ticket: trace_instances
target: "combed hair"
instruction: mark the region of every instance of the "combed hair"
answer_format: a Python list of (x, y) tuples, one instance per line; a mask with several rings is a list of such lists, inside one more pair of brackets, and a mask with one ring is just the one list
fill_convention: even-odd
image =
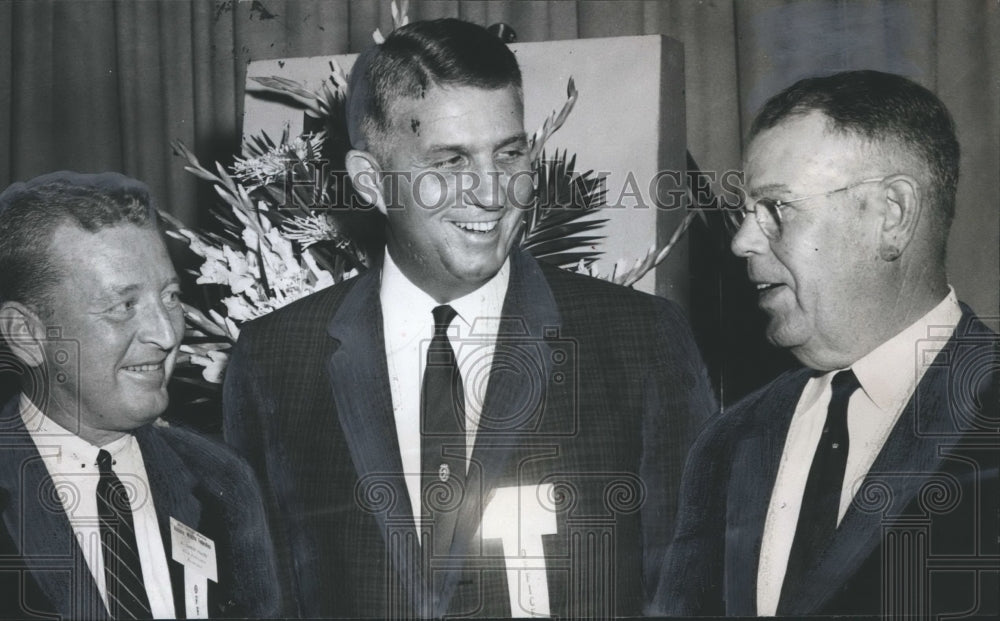
[(430, 87), (466, 86), (492, 90), (513, 86), (520, 92), (522, 85), (521, 73), (514, 54), (500, 39), (478, 25), (453, 18), (415, 22), (393, 31), (380, 46), (362, 61), (356, 71), (364, 72), (363, 76), (352, 76), (352, 86), (366, 92), (357, 94), (364, 106), (361, 130), (370, 148), (385, 138), (391, 128), (390, 107), (399, 98), (421, 98)]
[(801, 80), (770, 99), (761, 110), (751, 126), (749, 139), (791, 117), (819, 111), (828, 118), (832, 130), (862, 137), (875, 145), (901, 149), (925, 165), (930, 176), (929, 200), (937, 231), (945, 240), (954, 216), (959, 173), (960, 149), (952, 117), (940, 99), (924, 87), (902, 76), (870, 70), (859, 70)]
[(66, 170), (37, 177), (27, 182), (13, 184), (0, 195), (0, 302), (15, 301), (31, 306), (45, 316), (49, 311), (49, 293), (61, 277), (48, 255), (55, 229), (64, 224), (74, 225), (92, 233), (117, 225), (128, 224), (144, 227), (157, 227), (155, 208), (146, 184), (117, 173), (81, 174)]

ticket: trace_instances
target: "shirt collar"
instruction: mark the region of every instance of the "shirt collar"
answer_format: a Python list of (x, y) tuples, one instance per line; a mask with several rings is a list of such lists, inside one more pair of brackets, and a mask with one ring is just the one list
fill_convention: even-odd
[(479, 335), (496, 334), (509, 282), (510, 262), (509, 257), (503, 264), (497, 274), (476, 290), (462, 297), (450, 302), (467, 329), (466, 335)]
[(934, 356), (951, 337), (961, 318), (962, 312), (953, 288), (949, 287), (949, 292), (943, 300), (926, 314), (908, 327), (860, 359), (851, 366), (863, 389), (872, 401), (883, 411), (893, 411), (909, 399)]
[(388, 340), (394, 350), (403, 348), (417, 338), (426, 338), (426, 327), (432, 310), (437, 304), (434, 299), (410, 281), (400, 270), (386, 250), (383, 263), (380, 288), (380, 300), (384, 324)]
[(97, 454), (102, 449), (108, 451), (115, 459), (132, 445), (134, 439), (131, 434), (127, 434), (100, 447), (93, 445), (51, 419), (34, 404), (28, 396), (22, 393), (20, 397), (19, 408), (23, 423), (37, 446), (53, 447), (58, 449), (60, 466), (79, 468), (96, 467)]
[[(386, 250), (384, 257), (380, 290), (380, 298), (385, 326), (391, 326), (404, 344), (415, 338), (421, 337), (432, 324), (431, 315), (432, 309), (440, 304), (407, 278)], [(510, 269), (509, 256), (496, 274), (479, 288), (457, 299), (448, 302), (455, 310), (466, 329), (463, 334), (488, 332), (492, 323), (500, 317), (509, 281)]]

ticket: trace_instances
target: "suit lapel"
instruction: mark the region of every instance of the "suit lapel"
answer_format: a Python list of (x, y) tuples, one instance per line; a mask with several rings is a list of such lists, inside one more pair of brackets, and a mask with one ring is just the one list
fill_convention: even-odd
[(172, 558), (172, 537), (170, 525), (171, 517), (196, 530), (201, 530), (202, 505), (199, 499), (203, 494), (199, 493), (198, 480), (172, 448), (150, 424), (134, 432), (141, 451), (155, 506), (158, 524), (169, 571), (176, 617), (185, 618), (185, 599), (184, 566)]
[(802, 369), (785, 378), (772, 398), (765, 398), (763, 407), (757, 406), (757, 420), (749, 421), (747, 434), (735, 444), (735, 454), (729, 458), (734, 466), (728, 491), (728, 508), (725, 549), (726, 577), (725, 583), (726, 613), (732, 615), (751, 616), (756, 615), (757, 574), (760, 555), (760, 548), (770, 502), (789, 426), (802, 391), (810, 376), (809, 369)]
[[(414, 542), (418, 542), (411, 505), (405, 482), (391, 399), (379, 294), (379, 270), (371, 269), (359, 277), (357, 283), (345, 296), (328, 326), (328, 333), (335, 341), (335, 351), (329, 358), (327, 370), (339, 419), (359, 481), (359, 496), (367, 498), (388, 500), (384, 505), (372, 509), (394, 565), (404, 584), (417, 585), (423, 584), (423, 573), (418, 558), (412, 554)], [(410, 593), (416, 611), (422, 610), (420, 594), (415, 590)], [(414, 550), (419, 554), (419, 542)]]
[(21, 420), (19, 412), (19, 395), (15, 395), (5, 406), (2, 413), (3, 431), (0, 435), (0, 509), (3, 526), (36, 583), (52, 605), (52, 610), (70, 618), (107, 618), (107, 612), (60, 501), (56, 490), (38, 451)]
[[(887, 522), (901, 515), (922, 488), (942, 467), (942, 447), (956, 440), (955, 426), (956, 416), (947, 388), (960, 379), (948, 377), (953, 371), (946, 365), (934, 364), (926, 371), (854, 497), (826, 553), (804, 582), (808, 586), (796, 594), (790, 594), (787, 603), (778, 612), (785, 614), (803, 614), (818, 611), (858, 569), (882, 542), (883, 529)], [(953, 337), (938, 355), (937, 361), (949, 361), (955, 354), (956, 341)], [(963, 318), (956, 330), (956, 334), (963, 334), (971, 319), (971, 312), (964, 308)]]

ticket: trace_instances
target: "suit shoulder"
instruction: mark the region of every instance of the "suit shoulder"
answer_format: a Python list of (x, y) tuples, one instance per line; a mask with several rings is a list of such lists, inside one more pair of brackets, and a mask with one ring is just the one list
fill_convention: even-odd
[(310, 328), (318, 322), (324, 324), (330, 318), (345, 296), (354, 286), (362, 276), (359, 275), (311, 294), (253, 320), (241, 327), (241, 333), (283, 333), (299, 331)]
[(583, 292), (594, 296), (627, 297), (640, 298), (649, 295), (630, 288), (587, 275), (567, 270), (539, 260), (538, 265), (554, 291), (574, 293)]
[(213, 480), (225, 489), (243, 489), (249, 487), (256, 487), (256, 480), (248, 464), (230, 446), (185, 427), (157, 420), (150, 428), (150, 432), (158, 436), (173, 449), (184, 463), (189, 466), (190, 470), (203, 480)]
[(729, 408), (735, 415), (756, 409), (766, 405), (781, 392), (788, 390), (801, 389), (813, 371), (805, 367), (801, 367), (785, 371), (771, 381), (745, 396)]
[[(762, 424), (773, 423), (778, 416), (774, 409), (775, 402), (779, 400), (781, 394), (791, 391), (799, 393), (812, 372), (804, 367), (784, 372), (776, 378), (739, 400), (716, 415), (706, 424), (705, 433), (713, 433), (710, 429), (715, 429), (715, 433), (731, 433), (740, 435)], [(791, 399), (793, 406), (798, 402), (798, 394), (794, 394)]]
[(1000, 347), (1000, 336), (980, 319), (968, 306), (960, 302), (960, 306), (963, 312), (962, 317), (953, 334), (953, 339), (962, 346), (997, 351)]
[(647, 315), (664, 315), (670, 320), (687, 323), (683, 312), (677, 304), (665, 298), (653, 295), (586, 275), (572, 272), (540, 261), (541, 269), (561, 310), (585, 309), (589, 313), (614, 315), (619, 318), (624, 312), (634, 317), (636, 313)]

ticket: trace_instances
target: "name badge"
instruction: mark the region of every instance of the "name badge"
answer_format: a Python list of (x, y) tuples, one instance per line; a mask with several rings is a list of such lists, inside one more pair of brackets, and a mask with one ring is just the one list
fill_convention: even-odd
[(186, 615), (187, 619), (208, 619), (207, 596), (207, 580), (218, 583), (216, 554), (214, 541), (170, 516), (172, 551), (172, 559), (184, 566), (185, 601)]
[(512, 617), (544, 617), (550, 615), (550, 608), (545, 558), (542, 540), (542, 535), (557, 534), (557, 523), (554, 511), (539, 500), (551, 496), (552, 484), (534, 486), (506, 487), (497, 489), (483, 514), (482, 527), (482, 537), (500, 539), (503, 546), (509, 592), (509, 600)]

